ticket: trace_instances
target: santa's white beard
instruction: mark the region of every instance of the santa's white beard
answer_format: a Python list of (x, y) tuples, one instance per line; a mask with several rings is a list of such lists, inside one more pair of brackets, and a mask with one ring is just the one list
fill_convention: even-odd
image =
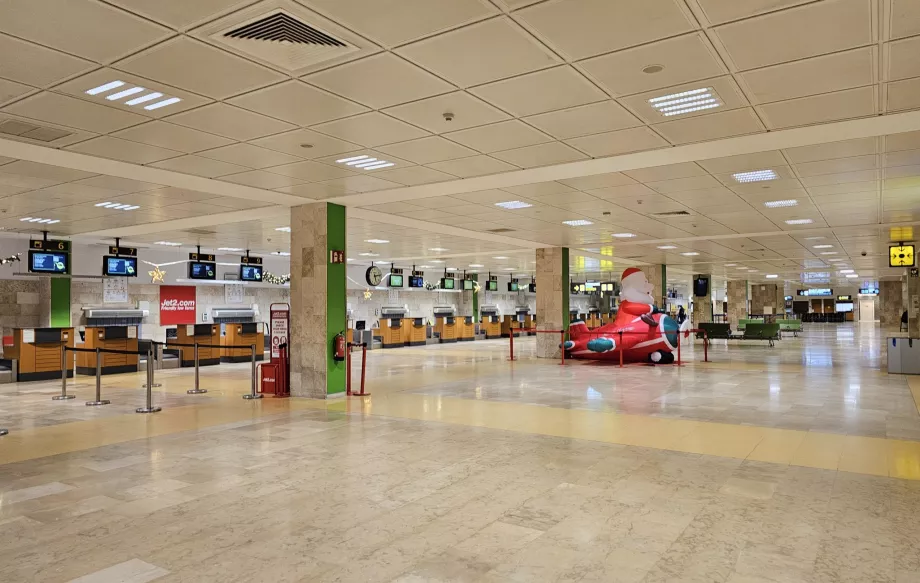
[(651, 295), (640, 290), (624, 290), (621, 294), (621, 299), (627, 301), (645, 304), (654, 304), (654, 300)]

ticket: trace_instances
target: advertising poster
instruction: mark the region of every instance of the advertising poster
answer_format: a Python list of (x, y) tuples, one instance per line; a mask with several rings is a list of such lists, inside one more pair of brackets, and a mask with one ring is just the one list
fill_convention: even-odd
[(187, 324), (194, 324), (196, 320), (196, 288), (192, 286), (184, 286), (162, 285), (160, 289), (160, 326)]

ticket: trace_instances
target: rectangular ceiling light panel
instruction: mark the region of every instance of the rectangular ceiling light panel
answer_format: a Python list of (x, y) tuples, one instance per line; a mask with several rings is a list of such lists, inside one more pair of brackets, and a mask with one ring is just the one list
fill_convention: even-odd
[(662, 116), (667, 117), (717, 108), (723, 103), (713, 88), (701, 88), (692, 90), (653, 98), (648, 100), (649, 105)]
[(768, 181), (777, 179), (778, 175), (772, 170), (766, 169), (768, 170), (761, 170), (749, 172), (736, 173), (732, 175), (735, 180), (740, 183), (746, 183)]
[[(183, 101), (179, 98), (166, 96), (160, 92), (150, 90), (143, 87), (131, 85), (118, 80), (84, 91), (87, 95), (105, 97), (106, 101), (120, 102), (131, 107), (147, 103), (144, 107), (145, 110), (154, 110)], [(117, 93), (112, 91), (118, 89)]]

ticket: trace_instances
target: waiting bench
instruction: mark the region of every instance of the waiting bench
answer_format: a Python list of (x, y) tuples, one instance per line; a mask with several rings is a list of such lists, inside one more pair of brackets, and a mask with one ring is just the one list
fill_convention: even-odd
[(743, 334), (740, 339), (745, 340), (763, 340), (768, 341), (770, 346), (774, 346), (774, 341), (780, 339), (780, 325), (776, 323), (771, 324), (755, 323), (749, 322), (746, 326)]
[(739, 319), (737, 327), (739, 331), (745, 331), (747, 324), (764, 324), (764, 318), (750, 318), (748, 319)]
[(792, 332), (797, 338), (798, 332), (802, 331), (802, 324), (801, 320), (795, 319), (777, 319), (776, 322), (779, 326), (780, 332)]
[[(730, 324), (726, 323), (700, 323), (698, 327), (700, 330), (705, 331), (707, 339), (732, 339)], [(697, 332), (697, 338), (703, 338), (703, 332)]]

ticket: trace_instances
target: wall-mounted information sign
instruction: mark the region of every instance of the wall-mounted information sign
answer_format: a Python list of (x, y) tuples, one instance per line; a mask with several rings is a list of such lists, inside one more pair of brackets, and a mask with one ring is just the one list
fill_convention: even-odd
[(71, 252), (71, 242), (62, 240), (30, 240), (30, 249), (35, 250)]
[(833, 290), (828, 288), (816, 288), (812, 289), (801, 289), (797, 290), (797, 295), (801, 296), (814, 297), (829, 297), (833, 296)]
[(137, 248), (124, 247), (118, 246), (109, 246), (109, 254), (112, 255), (120, 256), (137, 257)]

